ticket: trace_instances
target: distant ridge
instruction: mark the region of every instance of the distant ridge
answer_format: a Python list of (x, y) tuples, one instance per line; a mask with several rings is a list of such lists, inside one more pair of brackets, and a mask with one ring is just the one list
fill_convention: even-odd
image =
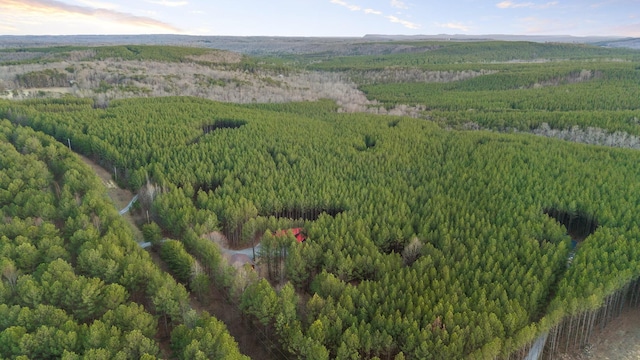
[(640, 50), (640, 38), (625, 38), (625, 39), (610, 41), (604, 41), (600, 43), (597, 44), (601, 46), (612, 47), (620, 47), (627, 48), (636, 49)]
[(367, 34), (362, 38), (370, 40), (376, 39), (381, 40), (403, 41), (412, 40), (440, 40), (471, 41), (483, 41), (490, 40), (513, 41), (548, 42), (577, 43), (586, 43), (609, 42), (625, 40), (630, 39), (625, 37), (615, 36), (590, 36), (582, 37), (567, 35), (518, 35), (496, 34), (477, 35), (455, 34), (419, 35), (395, 35), (373, 34)]
[(386, 47), (388, 52), (405, 51), (397, 48), (400, 44), (379, 44), (388, 41), (486, 41), (490, 40), (571, 43), (580, 43), (611, 47), (621, 47), (640, 49), (640, 39), (611, 36), (601, 36), (579, 37), (567, 35), (507, 35), (499, 34), (477, 35), (453, 34), (421, 35), (400, 35), (368, 34), (362, 37), (287, 37), (265, 36), (200, 36), (165, 34), (155, 35), (64, 35), (60, 36), (30, 35), (21, 36), (9, 35), (0, 35), (0, 48), (40, 47), (77, 45), (82, 46), (126, 45), (174, 45), (221, 49), (251, 55), (322, 53), (336, 55), (344, 55), (347, 48), (354, 48), (366, 55), (363, 45), (368, 44), (373, 54), (380, 51), (375, 47)]

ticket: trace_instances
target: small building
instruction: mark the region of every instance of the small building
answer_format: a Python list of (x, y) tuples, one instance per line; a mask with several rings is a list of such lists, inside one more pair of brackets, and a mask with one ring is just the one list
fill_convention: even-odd
[(284, 230), (280, 230), (275, 233), (275, 236), (286, 236), (288, 231), (291, 231), (297, 242), (300, 243), (305, 242), (307, 238), (305, 234), (304, 233), (304, 229), (302, 228), (290, 228), (292, 229)]

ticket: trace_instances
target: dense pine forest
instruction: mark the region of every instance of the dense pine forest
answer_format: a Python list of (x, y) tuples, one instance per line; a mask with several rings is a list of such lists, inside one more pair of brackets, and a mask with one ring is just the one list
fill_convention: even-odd
[[(583, 45), (492, 42), (406, 42), (404, 53), (336, 57), (321, 53), (262, 58), (235, 57), (197, 48), (126, 47), (30, 49), (2, 51), (10, 66), (23, 66), (31, 72), (15, 75), (11, 86), (57, 87), (63, 74), (68, 82), (79, 69), (45, 68), (75, 55), (83, 61), (152, 61), (256, 75), (246, 87), (285, 88), (290, 76), (307, 79), (338, 79), (360, 103), (332, 98), (309, 101), (212, 101), (209, 96), (161, 96), (113, 91), (132, 85), (135, 74), (122, 74), (116, 84), (104, 80), (82, 96), (38, 97), (20, 101), (0, 100), (0, 208), (0, 356), (38, 358), (243, 358), (222, 322), (190, 307), (188, 289), (206, 302), (212, 286), (224, 292), (267, 344), (285, 358), (316, 359), (521, 359), (542, 334), (547, 358), (586, 345), (594, 328), (610, 322), (625, 307), (640, 303), (640, 229), (636, 215), (640, 210), (640, 140), (640, 52)], [(140, 194), (140, 211), (150, 214), (141, 227), (171, 275), (160, 270), (134, 240), (129, 225), (119, 217), (101, 182), (72, 153), (85, 154), (113, 173), (115, 182)], [(249, 248), (259, 243), (256, 270), (227, 268), (217, 246), (207, 236), (222, 231), (232, 248)], [(197, 86), (226, 88), (229, 83), (211, 76)], [(299, 244), (288, 229), (303, 228), (306, 241)]]
[[(128, 224), (123, 221), (106, 195), (104, 185), (73, 153), (50, 137), (32, 129), (13, 125), (7, 119), (0, 122), (1, 170), (1, 188), (0, 262), (2, 278), (0, 285), (0, 353), (3, 358), (51, 359), (56, 358), (151, 359), (160, 353), (156, 338), (172, 326), (172, 343), (177, 357), (188, 358), (199, 352), (214, 357), (241, 358), (236, 344), (227, 332), (223, 324), (205, 314), (199, 315), (189, 307), (187, 289), (153, 264), (148, 254), (135, 243)], [(205, 336), (210, 340), (206, 345), (199, 343)]]

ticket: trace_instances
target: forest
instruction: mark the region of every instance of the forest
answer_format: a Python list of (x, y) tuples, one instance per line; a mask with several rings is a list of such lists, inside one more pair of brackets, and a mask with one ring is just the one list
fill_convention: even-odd
[[(187, 290), (153, 263), (148, 253), (141, 249), (133, 239), (129, 225), (122, 220), (106, 195), (104, 185), (70, 150), (50, 137), (27, 127), (15, 126), (5, 119), (0, 123), (1, 169), (0, 212), (2, 216), (0, 227), (0, 266), (2, 277), (0, 284), (0, 352), (3, 358), (64, 359), (153, 359), (161, 353), (155, 336), (172, 329), (174, 356), (191, 359), (198, 352), (210, 357), (241, 358), (237, 345), (220, 322), (204, 314), (198, 315), (190, 308)], [(206, 336), (214, 340), (205, 346), (198, 343)]]
[[(264, 340), (289, 359), (520, 359), (541, 335), (546, 336), (546, 358), (586, 345), (594, 327), (606, 325), (625, 307), (640, 303), (640, 229), (635, 215), (640, 209), (640, 155), (633, 145), (640, 127), (640, 52), (582, 45), (486, 42), (411, 43), (425, 51), (405, 53), (338, 57), (310, 54), (242, 60), (247, 69), (279, 79), (277, 73), (311, 73), (348, 79), (368, 98), (356, 112), (335, 100), (231, 103), (190, 96), (110, 98), (65, 96), (1, 102), (0, 209), (1, 213), (0, 352), (3, 357), (64, 358), (243, 358), (237, 345), (221, 321), (191, 308), (188, 290), (204, 299), (211, 286), (223, 291)], [(130, 229), (105, 196), (103, 185), (72, 153), (87, 155), (112, 172), (119, 185), (139, 193), (150, 217), (141, 228), (170, 273), (163, 272), (134, 241)], [(240, 281), (240, 271), (225, 267), (220, 250), (206, 236), (220, 230), (233, 248), (248, 248), (260, 240), (256, 275)], [(117, 47), (90, 51), (123, 57), (155, 57), (156, 52)], [(158, 61), (189, 61), (186, 56), (203, 56), (170, 48)], [(287, 229), (303, 227), (307, 241), (299, 243)], [(571, 142), (553, 138), (551, 130), (572, 132)], [(586, 137), (597, 132), (606, 144), (592, 145)], [(395, 109), (414, 109), (401, 116), (388, 115)]]

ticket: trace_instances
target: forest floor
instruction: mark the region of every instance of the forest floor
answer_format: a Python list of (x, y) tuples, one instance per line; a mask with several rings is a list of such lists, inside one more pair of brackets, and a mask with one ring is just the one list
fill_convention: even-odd
[(568, 354), (562, 357), (563, 360), (586, 360), (590, 359), (615, 360), (635, 360), (640, 359), (640, 307), (638, 308), (629, 308), (623, 311), (621, 315), (608, 324), (604, 329), (598, 329), (591, 335), (591, 344), (583, 349), (578, 353)]
[[(243, 318), (237, 305), (230, 303), (224, 293), (212, 283), (209, 295), (203, 299), (199, 300), (191, 293), (190, 306), (198, 312), (206, 311), (225, 323), (229, 332), (238, 343), (241, 353), (248, 356), (252, 359), (280, 359), (285, 358), (274, 353), (258, 335), (261, 330), (255, 328)], [(107, 187), (109, 196), (118, 210), (125, 208), (134, 196), (133, 192), (118, 187), (113, 180), (110, 173), (88, 157), (78, 154), (84, 163), (90, 166)], [(138, 225), (145, 220), (140, 216), (134, 215), (129, 212), (122, 216), (131, 224), (137, 241), (143, 241), (143, 237)], [(155, 250), (150, 249), (149, 253), (156, 264), (165, 272), (170, 271)], [(160, 346), (165, 354), (170, 351), (165, 340)]]

